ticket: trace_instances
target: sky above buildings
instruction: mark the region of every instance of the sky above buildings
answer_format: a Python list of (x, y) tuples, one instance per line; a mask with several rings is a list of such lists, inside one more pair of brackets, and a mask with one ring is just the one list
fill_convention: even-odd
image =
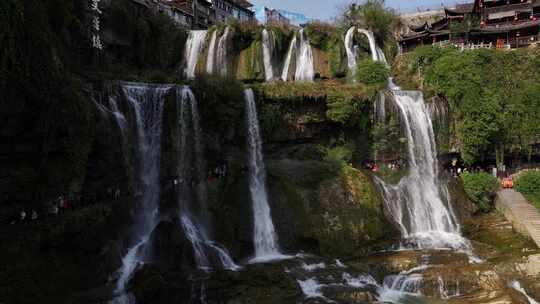
[[(272, 8), (290, 10), (304, 14), (311, 17), (323, 20), (327, 20), (331, 19), (336, 15), (339, 8), (351, 2), (351, 0), (249, 0), (255, 5), (264, 5)], [(429, 8), (431, 9), (440, 7), (442, 2), (443, 4), (448, 5), (458, 2), (464, 2), (463, 0), (459, 1), (453, 0), (386, 0), (387, 6), (394, 8), (402, 12), (414, 12), (419, 7), (423, 9)]]

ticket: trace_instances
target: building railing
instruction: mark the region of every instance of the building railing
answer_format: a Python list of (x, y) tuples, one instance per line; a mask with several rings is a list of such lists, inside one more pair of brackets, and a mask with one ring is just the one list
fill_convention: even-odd
[(458, 41), (453, 41), (449, 40), (441, 41), (434, 43), (433, 42), (433, 46), (444, 48), (447, 47), (454, 47), (463, 51), (465, 50), (486, 49), (491, 49), (495, 48), (502, 49), (512, 49), (516, 48), (527, 47), (531, 45), (536, 44), (540, 42), (540, 37), (536, 35), (530, 35), (532, 36), (517, 37), (513, 37), (509, 39), (504, 39), (503, 43), (491, 42), (469, 43), (465, 43)]

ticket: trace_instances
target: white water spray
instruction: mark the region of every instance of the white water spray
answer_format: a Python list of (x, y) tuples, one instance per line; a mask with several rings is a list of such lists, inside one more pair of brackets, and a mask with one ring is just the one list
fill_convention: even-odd
[(207, 35), (207, 30), (198, 30), (196, 31), (190, 31), (190, 33), (186, 44), (185, 57), (186, 66), (184, 70), (185, 76), (191, 79), (195, 77), (195, 72), (199, 57)]

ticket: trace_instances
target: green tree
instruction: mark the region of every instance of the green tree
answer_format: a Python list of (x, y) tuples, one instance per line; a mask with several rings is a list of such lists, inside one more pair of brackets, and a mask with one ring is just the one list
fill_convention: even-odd
[(365, 1), (354, 1), (345, 7), (344, 11), (341, 16), (340, 22), (343, 27), (349, 27), (355, 25), (372, 31), (378, 39), (379, 41), (384, 42), (390, 39), (393, 39), (393, 32), (399, 27), (400, 23), (397, 13), (392, 9), (385, 7), (385, 0), (367, 0)]
[(494, 177), (489, 174), (481, 172), (483, 173), (466, 173), (462, 174), (461, 178), (466, 192), (470, 198), (479, 208), (483, 212), (488, 212), (492, 209), (495, 196), (496, 192), (499, 188), (499, 183), (498, 179)]
[(388, 84), (389, 70), (385, 64), (381, 62), (374, 61), (370, 59), (363, 59), (358, 64), (358, 69), (356, 75), (358, 81), (369, 86), (375, 86), (380, 89), (385, 88)]

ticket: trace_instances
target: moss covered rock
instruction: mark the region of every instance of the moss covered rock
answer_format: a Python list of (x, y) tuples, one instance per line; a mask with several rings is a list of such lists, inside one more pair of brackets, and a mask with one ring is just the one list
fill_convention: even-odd
[(284, 235), (283, 242), (285, 246), (290, 247), (298, 246), (316, 251), (325, 256), (350, 256), (366, 254), (370, 246), (390, 237), (395, 232), (387, 221), (383, 211), (383, 203), (370, 178), (360, 171), (348, 166), (336, 171), (333, 166), (326, 163), (314, 162), (274, 161), (269, 164), (270, 184), (270, 192), (273, 202), (273, 216), (280, 235)]

